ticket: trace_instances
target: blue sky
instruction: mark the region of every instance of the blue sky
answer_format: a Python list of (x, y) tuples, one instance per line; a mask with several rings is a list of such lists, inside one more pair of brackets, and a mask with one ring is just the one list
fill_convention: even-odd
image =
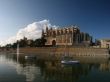
[(29, 24), (34, 22), (39, 21), (46, 19), (49, 20), (52, 25), (55, 25), (63, 27), (63, 26), (67, 26), (76, 24), (76, 25), (80, 26), (81, 31), (90, 33), (94, 38), (110, 38), (110, 17), (110, 0), (0, 0), (0, 40), (3, 40), (15, 35), (19, 29), (20, 29), (27, 26)]

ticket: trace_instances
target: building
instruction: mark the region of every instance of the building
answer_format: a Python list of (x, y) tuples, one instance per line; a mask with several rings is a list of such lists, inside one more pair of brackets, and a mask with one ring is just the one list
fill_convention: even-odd
[(67, 45), (74, 46), (72, 45), (76, 46), (75, 45), (85, 46), (89, 46), (90, 45), (92, 41), (92, 37), (87, 33), (81, 32), (80, 31), (79, 27), (75, 25), (75, 26), (68, 27), (64, 28), (59, 28), (55, 29), (51, 28), (49, 29), (47, 26), (46, 29), (45, 33), (43, 29), (42, 33), (42, 37), (44, 37), (47, 41), (45, 45), (51, 45), (56, 46), (54, 45), (60, 46)]
[(110, 39), (100, 39), (100, 44), (101, 48), (110, 48)]

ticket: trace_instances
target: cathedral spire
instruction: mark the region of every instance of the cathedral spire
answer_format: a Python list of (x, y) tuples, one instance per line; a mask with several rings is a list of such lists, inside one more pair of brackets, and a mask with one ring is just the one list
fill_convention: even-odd
[(44, 29), (42, 29), (42, 36), (40, 37), (44, 37)]
[(50, 35), (48, 34), (49, 32), (48, 25), (46, 23), (46, 32), (45, 30), (46, 36)]
[(48, 26), (46, 24), (46, 32), (48, 32)]

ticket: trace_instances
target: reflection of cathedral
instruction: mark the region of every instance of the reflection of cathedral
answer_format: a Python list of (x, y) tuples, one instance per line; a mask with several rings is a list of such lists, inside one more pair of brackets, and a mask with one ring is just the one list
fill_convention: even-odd
[(80, 28), (79, 30), (78, 26), (70, 26), (72, 27), (65, 28), (51, 29), (53, 28), (48, 29), (50, 28), (46, 27), (46, 31), (44, 31), (46, 32), (42, 31), (42, 37), (45, 37), (46, 41), (47, 39), (46, 45), (66, 45), (64, 44), (69, 45), (90, 45), (90, 44), (92, 40), (92, 38), (88, 33), (80, 32)]
[[(16, 68), (17, 73), (21, 75), (25, 75), (26, 77), (26, 82), (32, 82), (36, 79), (40, 81), (41, 79), (39, 76), (41, 75), (40, 70), (40, 68), (33, 65), (30, 65), (23, 67), (22, 64), (18, 64), (18, 62)], [(35, 78), (38, 77), (40, 78)]]
[(98, 68), (102, 71), (108, 72), (106, 71), (110, 72), (110, 61), (108, 61), (108, 62), (100, 64), (100, 68)]
[(58, 62), (54, 61), (50, 62), (52, 61), (48, 61), (47, 63), (46, 61), (45, 67), (43, 71), (44, 71), (43, 74), (42, 74), (46, 82), (54, 81), (57, 82), (77, 82), (82, 75), (84, 76), (87, 75), (90, 70), (90, 66), (88, 65), (75, 64), (73, 65), (64, 65)]

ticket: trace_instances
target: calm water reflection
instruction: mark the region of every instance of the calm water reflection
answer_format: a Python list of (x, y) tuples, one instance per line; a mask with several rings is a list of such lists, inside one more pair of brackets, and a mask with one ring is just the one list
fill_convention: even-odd
[(76, 64), (71, 66), (69, 65), (63, 65), (58, 61), (48, 61), (33, 59), (35, 60), (25, 60), (24, 57), (20, 57), (18, 62), (16, 56), (17, 55), (5, 54), (1, 54), (0, 57), (0, 82), (99, 82), (97, 81), (104, 82), (110, 82), (110, 63), (108, 59), (100, 58), (93, 58), (89, 57), (83, 58), (77, 58), (80, 60), (80, 64)]

